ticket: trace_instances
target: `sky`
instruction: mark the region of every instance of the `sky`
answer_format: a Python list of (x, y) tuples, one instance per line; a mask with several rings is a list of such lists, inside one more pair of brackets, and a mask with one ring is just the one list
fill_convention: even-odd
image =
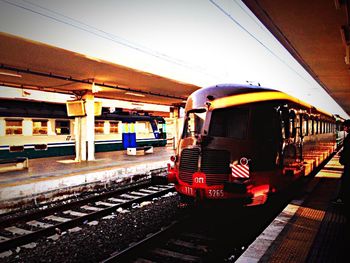
[(292, 57), (254, 16), (240, 0), (105, 0), (101, 1), (81, 0), (68, 1), (38, 0), (0, 0), (0, 31), (52, 45), (79, 53), (166, 77), (204, 87), (222, 83), (247, 83), (247, 81), (267, 87), (280, 90), (331, 113), (335, 113), (345, 117), (349, 117), (340, 107)]

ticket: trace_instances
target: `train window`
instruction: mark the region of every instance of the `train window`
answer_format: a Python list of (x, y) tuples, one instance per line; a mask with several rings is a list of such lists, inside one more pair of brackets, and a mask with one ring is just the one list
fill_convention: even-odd
[(293, 132), (295, 125), (295, 117), (293, 117), (289, 119), (289, 134), (292, 138), (293, 137), (295, 136)]
[(95, 134), (104, 134), (104, 121), (95, 121)]
[(321, 124), (321, 129), (322, 133), (325, 133), (326, 131), (325, 127), (326, 129), (326, 124), (323, 120)]
[(294, 131), (293, 135), (297, 137), (301, 136), (302, 127), (301, 124), (302, 122), (301, 115), (297, 114), (295, 118), (295, 120), (293, 128), (293, 133)]
[(24, 150), (24, 146), (22, 145), (13, 145), (9, 147), (9, 152), (23, 152)]
[(21, 135), (23, 130), (22, 129), (22, 120), (6, 120), (6, 135)]
[(47, 135), (48, 133), (48, 121), (46, 120), (33, 120), (33, 135)]
[[(137, 121), (135, 124), (135, 131), (140, 134), (144, 134), (148, 135), (149, 133), (153, 133), (153, 129), (150, 122), (146, 121)], [(156, 125), (155, 123), (154, 125)]]
[(117, 134), (119, 132), (118, 127), (118, 122), (112, 121), (110, 121), (110, 133)]
[(308, 128), (308, 122), (307, 117), (308, 116), (304, 115), (302, 117), (302, 134), (303, 136), (307, 136), (308, 134), (309, 129)]
[(211, 117), (211, 121), (209, 131), (209, 135), (211, 136), (226, 137), (238, 139), (244, 139), (247, 135), (247, 130), (249, 113), (249, 109), (239, 108), (229, 108), (223, 109), (214, 110)]
[(47, 148), (47, 144), (37, 144), (35, 145), (34, 146), (34, 150), (37, 151), (42, 151), (47, 150), (48, 146)]
[(318, 120), (314, 120), (314, 130), (313, 134), (318, 134)]
[(55, 131), (57, 135), (69, 135), (70, 133), (70, 123), (67, 119), (67, 121), (57, 120), (55, 122)]
[(313, 134), (313, 121), (314, 120), (310, 119), (308, 121), (308, 134), (311, 135)]
[(197, 110), (193, 110), (188, 113), (186, 119), (185, 118), (184, 131), (183, 136), (184, 138), (192, 136), (196, 134), (200, 134), (203, 126), (206, 113), (207, 112), (203, 109), (199, 109)]
[(325, 133), (325, 123), (326, 122), (322, 121), (322, 133)]
[(281, 130), (281, 134), (283, 139), (289, 138), (290, 134), (289, 133), (289, 124), (290, 126), (289, 117), (288, 109), (286, 108), (282, 108), (280, 112)]

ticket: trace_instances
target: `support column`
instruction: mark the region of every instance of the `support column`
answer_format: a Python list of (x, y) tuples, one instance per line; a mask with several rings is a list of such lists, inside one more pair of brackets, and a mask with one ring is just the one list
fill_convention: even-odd
[(84, 144), (83, 146), (82, 139), (82, 117), (75, 117), (75, 125), (74, 129), (75, 141), (75, 150), (76, 156), (75, 161), (79, 162), (83, 160), (83, 156), (85, 156), (87, 155), (82, 153), (86, 153), (86, 148)]
[(85, 102), (84, 104), (86, 116), (82, 117), (75, 117), (75, 142), (76, 156), (75, 160), (79, 162), (88, 160), (89, 161), (95, 160), (95, 149), (94, 145), (95, 135), (95, 126), (94, 103), (94, 96), (91, 92), (87, 92), (82, 98)]
[(84, 132), (86, 136), (85, 140), (87, 149), (87, 160), (90, 161), (95, 160), (95, 147), (94, 143), (95, 139), (95, 125), (94, 104), (94, 95), (90, 92), (89, 92), (83, 96), (83, 99), (85, 99), (85, 108), (86, 112), (85, 123)]

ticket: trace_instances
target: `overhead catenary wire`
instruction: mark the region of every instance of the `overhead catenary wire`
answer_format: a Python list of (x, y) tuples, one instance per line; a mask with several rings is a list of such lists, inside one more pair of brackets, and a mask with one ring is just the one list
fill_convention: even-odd
[(248, 16), (249, 16), (250, 19), (261, 29), (265, 32), (267, 33), (269, 32), (262, 24), (258, 22), (256, 18), (252, 16), (249, 12), (240, 5), (237, 0), (231, 0)]
[[(22, 4), (11, 1), (5, 0), (0, 0), (0, 1), (35, 14), (42, 16), (60, 23), (67, 25), (94, 35), (101, 38), (108, 40), (126, 47), (137, 51), (157, 58), (164, 61), (183, 67), (199, 72), (203, 74), (213, 76), (211, 73), (209, 73), (203, 68), (197, 65), (192, 65), (185, 61), (175, 58), (163, 53), (156, 51), (144, 46), (137, 44), (115, 35), (105, 31), (82, 22), (78, 20), (62, 14), (47, 8), (31, 2), (26, 0), (22, 0), (22, 2), (31, 5), (32, 7), (22, 5)], [(34, 9), (40, 7), (41, 11)], [(45, 11), (50, 13), (52, 14), (45, 13)]]
[(276, 58), (283, 64), (286, 66), (296, 74), (302, 79), (306, 82), (312, 85), (309, 80), (308, 80), (298, 72), (272, 50), (260, 40), (256, 37), (239, 22), (228, 12), (221, 6), (213, 0), (209, 0), (210, 3), (212, 4), (221, 12), (233, 22), (237, 26), (244, 32), (246, 33), (252, 38), (265, 49), (272, 55)]
[[(174, 58), (165, 54), (136, 43), (131, 42), (126, 39), (98, 28), (65, 15), (27, 0), (21, 0), (22, 3), (6, 0), (0, 0), (0, 1), (36, 14), (67, 25), (94, 35), (99, 37), (145, 54), (149, 55), (176, 65), (190, 69), (204, 74), (210, 76), (217, 78), (219, 76), (214, 76), (213, 74), (208, 72), (203, 68), (197, 65), (190, 65), (188, 62)], [(213, 0), (208, 0), (212, 4), (224, 14), (240, 28), (250, 36), (281, 62), (306, 82), (312, 85), (314, 85), (291, 66), (260, 40), (256, 37), (223, 8)], [(261, 27), (256, 20), (251, 17), (235, 0), (233, 0), (235, 4), (239, 6), (253, 21)], [(22, 4), (28, 4), (26, 6)]]

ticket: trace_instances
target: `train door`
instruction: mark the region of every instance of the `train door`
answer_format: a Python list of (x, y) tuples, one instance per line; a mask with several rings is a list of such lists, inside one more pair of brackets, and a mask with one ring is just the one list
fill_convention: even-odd
[(157, 120), (153, 119), (150, 122), (154, 136), (156, 139), (160, 139), (160, 133), (158, 129), (158, 124)]
[(279, 122), (279, 116), (277, 110), (271, 105), (265, 105), (254, 108), (251, 113), (251, 118), (252, 130), (254, 141), (254, 151), (256, 155), (251, 165), (253, 166), (254, 170), (263, 171), (270, 171), (275, 169), (278, 164), (279, 160), (279, 154), (282, 142), (281, 133)]
[(135, 123), (126, 123), (126, 122), (122, 124), (123, 128), (122, 137), (123, 148), (125, 149), (129, 148), (133, 148), (137, 146), (136, 142)]

